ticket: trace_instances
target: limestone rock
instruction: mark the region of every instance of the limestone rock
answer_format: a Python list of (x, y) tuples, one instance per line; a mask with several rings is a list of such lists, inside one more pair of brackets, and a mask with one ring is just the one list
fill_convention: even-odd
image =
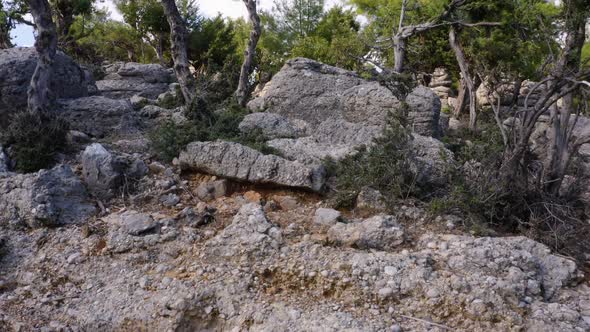
[(42, 170), (36, 173), (28, 174), (16, 174), (4, 176), (0, 175), (0, 224), (11, 224), (15, 225), (24, 223), (30, 227), (52, 226), (83, 223), (96, 212), (96, 208), (90, 201), (84, 186), (69, 167), (64, 165), (59, 165), (50, 170)]
[(107, 199), (112, 197), (117, 194), (118, 189), (122, 186), (127, 178), (140, 178), (147, 173), (148, 169), (143, 161), (127, 156), (120, 156), (114, 155), (108, 151), (100, 144), (94, 143), (86, 148), (82, 154), (81, 159), (83, 170), (84, 179), (90, 190), (96, 195), (101, 198)]
[(254, 203), (250, 203), (241, 207), (238, 213), (233, 219), (232, 223), (219, 234), (209, 241), (207, 245), (222, 257), (229, 257), (239, 253), (250, 253), (261, 254), (268, 251), (277, 250), (282, 242), (282, 238), (281, 231), (268, 222), (261, 205)]
[[(27, 92), (30, 81), (37, 65), (38, 56), (34, 48), (15, 47), (17, 48), (4, 49), (0, 50), (0, 77), (2, 82), (0, 85), (0, 117), (4, 117), (16, 110), (25, 108), (27, 104)], [(56, 98), (75, 98), (89, 96), (88, 86), (92, 84), (83, 69), (78, 65), (68, 56), (62, 52), (58, 51), (56, 55), (51, 78), (51, 90)]]
[(342, 217), (340, 212), (336, 210), (328, 208), (320, 208), (315, 211), (314, 218), (314, 223), (321, 226), (332, 226), (341, 220)]
[(116, 133), (122, 135), (130, 134), (136, 132), (139, 126), (137, 118), (129, 101), (112, 99), (102, 96), (92, 96), (75, 99), (70, 99), (60, 100), (58, 104), (60, 109), (60, 113), (64, 118), (70, 122), (72, 129), (77, 130), (94, 137), (103, 137), (110, 134)]
[(124, 228), (127, 233), (134, 236), (139, 236), (150, 232), (156, 229), (159, 225), (149, 214), (141, 213), (134, 211), (127, 211), (120, 216), (120, 223)]
[(104, 79), (96, 82), (98, 89), (102, 95), (111, 98), (130, 98), (134, 96), (145, 97), (151, 99), (155, 99), (162, 93), (167, 91), (170, 83), (175, 79), (170, 70), (165, 68), (158, 64), (123, 63), (119, 61), (104, 68), (107, 73)]
[(403, 243), (404, 239), (404, 231), (401, 225), (398, 224), (395, 217), (386, 215), (379, 215), (360, 222), (346, 223), (337, 223), (328, 230), (328, 240), (336, 245), (366, 249), (389, 250)]
[(213, 142), (193, 142), (179, 155), (180, 168), (203, 172), (231, 179), (256, 183), (302, 188), (316, 191), (320, 191), (324, 184), (325, 171), (323, 167), (315, 167), (306, 166), (298, 162), (293, 162), (274, 155), (264, 155), (257, 151), (233, 142), (217, 141)]
[[(259, 96), (250, 102), (247, 106), (254, 111), (264, 111), (279, 114), (291, 121), (295, 119), (304, 121), (309, 124), (313, 131), (323, 123), (337, 120), (369, 126), (383, 126), (385, 118), (390, 111), (395, 111), (401, 104), (389, 90), (375, 82), (366, 81), (353, 72), (330, 66), (311, 60), (303, 58), (297, 58), (288, 61), (266, 86)], [(424, 87), (420, 87), (413, 92), (413, 111), (409, 118), (411, 123), (415, 121), (417, 132), (424, 135), (438, 135), (438, 120), (440, 109), (440, 101), (436, 100), (436, 95)], [(432, 124), (424, 124), (429, 116)]]
[(229, 184), (227, 180), (221, 179), (222, 180), (217, 180), (204, 183), (200, 185), (197, 188), (195, 192), (196, 196), (202, 201), (207, 202), (218, 198), (227, 195), (229, 191)]
[(298, 137), (302, 134), (300, 129), (295, 126), (286, 118), (278, 114), (262, 112), (257, 112), (245, 116), (243, 120), (239, 125), (239, 128), (242, 133), (250, 133), (256, 130), (260, 130), (261, 134), (268, 139), (283, 138), (294, 138)]

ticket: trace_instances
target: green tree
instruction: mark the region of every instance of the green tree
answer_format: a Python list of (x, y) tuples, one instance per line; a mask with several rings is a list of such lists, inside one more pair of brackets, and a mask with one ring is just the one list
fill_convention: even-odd
[(328, 64), (352, 70), (362, 68), (362, 57), (368, 52), (368, 48), (362, 43), (359, 33), (360, 27), (353, 12), (337, 6), (329, 10), (318, 23), (316, 29), (307, 36), (298, 38), (294, 43), (293, 47), (290, 53), (294, 57), (298, 56), (310, 58)]
[(305, 37), (314, 31), (323, 14), (324, 4), (324, 0), (275, 0), (274, 5), (274, 10), (277, 14), (277, 20), (279, 24), (279, 28), (288, 32), (291, 37)]

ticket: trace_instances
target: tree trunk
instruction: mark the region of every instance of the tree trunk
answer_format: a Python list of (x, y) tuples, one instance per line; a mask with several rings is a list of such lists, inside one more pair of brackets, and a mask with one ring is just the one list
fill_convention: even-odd
[[(545, 171), (544, 183), (545, 191), (554, 195), (558, 195), (565, 175), (571, 159), (570, 143), (571, 133), (574, 129), (570, 122), (571, 114), (575, 112), (574, 92), (565, 95), (562, 99), (563, 102), (561, 107), (554, 105), (551, 109), (551, 122), (549, 134), (549, 145), (545, 162)], [(571, 18), (566, 23), (566, 31), (567, 35), (564, 50), (553, 73), (553, 77), (561, 77), (570, 73), (575, 73), (579, 71), (581, 66), (581, 53), (585, 42), (586, 32), (586, 16), (580, 13), (584, 5), (583, 0), (570, 0), (564, 2), (567, 17)]]
[(459, 118), (461, 114), (463, 114), (464, 109), (465, 109), (467, 104), (469, 101), (469, 92), (464, 79), (462, 75), (461, 74), (460, 83), (459, 94), (457, 100), (454, 111), (454, 116), (455, 118)]
[(406, 39), (401, 36), (397, 35), (395, 36), (394, 37), (394, 71), (398, 73), (402, 73), (404, 69), (404, 64), (406, 45)]
[(454, 53), (462, 75), (467, 91), (469, 95), (469, 112), (470, 116), (469, 127), (471, 131), (476, 131), (477, 127), (477, 107), (476, 88), (474, 80), (470, 73), (468, 63), (464, 53), (460, 45), (455, 29), (451, 26), (449, 30), (449, 42), (452, 49)]
[(38, 61), (36, 69), (32, 77), (28, 93), (28, 110), (33, 113), (48, 111), (51, 106), (53, 99), (52, 93), (50, 87), (50, 81), (53, 69), (53, 65), (57, 47), (57, 37), (55, 25), (52, 19), (51, 9), (47, 0), (28, 0), (31, 12), (35, 22), (37, 34), (35, 45), (36, 50), (38, 54)]
[(182, 93), (186, 104), (189, 108), (196, 96), (196, 82), (190, 70), (187, 52), (187, 32), (186, 25), (181, 16), (174, 0), (162, 0), (162, 3), (166, 17), (171, 29), (170, 37), (171, 43), (171, 52), (174, 65), (174, 70), (181, 88)]
[(249, 77), (256, 52), (256, 46), (260, 37), (261, 33), (260, 19), (257, 13), (256, 4), (256, 0), (243, 0), (249, 13), (250, 20), (252, 23), (252, 31), (250, 32), (250, 36), (247, 47), (244, 54), (244, 61), (242, 65), (240, 75), (238, 87), (235, 94), (238, 102), (241, 106), (245, 106), (248, 98), (250, 88), (249, 85)]

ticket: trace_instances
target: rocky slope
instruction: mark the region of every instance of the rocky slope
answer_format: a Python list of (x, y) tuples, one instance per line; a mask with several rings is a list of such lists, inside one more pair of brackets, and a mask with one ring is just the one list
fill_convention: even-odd
[[(163, 120), (185, 121), (178, 109), (161, 107), (177, 97), (169, 71), (157, 65), (117, 64), (108, 67), (105, 79), (97, 83), (99, 95), (61, 99), (59, 109), (75, 126), (69, 138), (78, 149), (55, 168), (31, 174), (14, 174), (0, 146), (0, 331), (496, 331), (590, 331), (590, 288), (578, 265), (570, 259), (552, 253), (547, 247), (524, 237), (476, 238), (464, 232), (461, 219), (454, 216), (430, 216), (410, 202), (386, 213), (379, 193), (368, 187), (360, 194), (352, 211), (334, 211), (321, 192), (326, 178), (320, 161), (327, 156), (341, 158), (381, 134), (386, 114), (400, 103), (379, 85), (360, 79), (356, 74), (301, 58), (290, 61), (249, 106), (259, 111), (246, 117), (240, 126), (243, 131), (260, 130), (283, 156), (265, 155), (233, 142), (193, 142), (171, 166), (153, 161), (144, 130)], [(424, 181), (435, 184), (446, 175), (441, 153), (448, 151), (436, 138), (440, 133), (438, 97), (426, 87), (417, 87), (409, 98), (416, 130), (412, 144), (414, 166), (422, 172)]]

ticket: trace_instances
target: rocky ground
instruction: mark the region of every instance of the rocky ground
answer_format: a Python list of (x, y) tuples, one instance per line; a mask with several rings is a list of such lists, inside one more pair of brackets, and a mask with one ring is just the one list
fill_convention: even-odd
[[(118, 64), (107, 67), (107, 77), (80, 94), (60, 101), (64, 115), (75, 125), (69, 137), (77, 151), (63, 156), (60, 166), (26, 175), (9, 172), (10, 164), (0, 146), (0, 331), (477, 331), (590, 331), (590, 287), (581, 267), (571, 259), (551, 252), (546, 246), (524, 237), (474, 237), (464, 230), (462, 219), (451, 215), (431, 216), (411, 200), (386, 213), (378, 192), (367, 187), (357, 198), (355, 209), (336, 212), (321, 191), (327, 179), (319, 161), (327, 155), (339, 159), (378, 135), (388, 108), (399, 102), (377, 85), (364, 81), (355, 74), (303, 59), (290, 61), (251, 104), (251, 109), (265, 112), (249, 114), (239, 127), (245, 130), (261, 129), (282, 156), (267, 156), (233, 142), (193, 142), (172, 165), (155, 162), (145, 135), (146, 129), (164, 119), (185, 121), (180, 111), (170, 105), (176, 91), (170, 72), (156, 65)], [(421, 181), (435, 183), (444, 176), (440, 152), (450, 153), (437, 138), (445, 128), (437, 95), (421, 86), (410, 97), (414, 127), (413, 166), (421, 172)], [(20, 90), (4, 86), (0, 98), (7, 103), (24, 96)], [(295, 89), (299, 97), (296, 102), (283, 93)]]

